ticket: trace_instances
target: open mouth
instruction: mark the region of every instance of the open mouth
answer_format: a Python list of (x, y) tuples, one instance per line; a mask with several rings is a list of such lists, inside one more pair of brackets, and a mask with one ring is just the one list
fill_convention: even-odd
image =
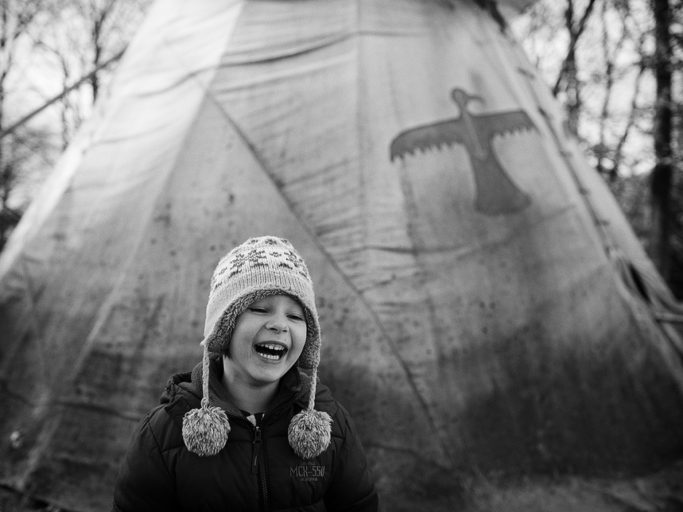
[(254, 346), (255, 351), (262, 357), (269, 360), (276, 361), (282, 359), (289, 349), (283, 345), (272, 343), (259, 343)]

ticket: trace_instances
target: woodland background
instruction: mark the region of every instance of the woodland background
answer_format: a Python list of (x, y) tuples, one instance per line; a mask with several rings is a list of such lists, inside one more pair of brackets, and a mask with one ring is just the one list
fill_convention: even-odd
[[(681, 177), (683, 138), (683, 0), (540, 0), (505, 27), (520, 42), (554, 94), (566, 109), (568, 127), (582, 143), (590, 163), (609, 185), (649, 254), (677, 297), (683, 298), (683, 184)], [(0, 252), (31, 200), (82, 122), (105, 100), (113, 71), (153, 0), (0, 0)], [(498, 15), (494, 0), (476, 0), (479, 5)]]

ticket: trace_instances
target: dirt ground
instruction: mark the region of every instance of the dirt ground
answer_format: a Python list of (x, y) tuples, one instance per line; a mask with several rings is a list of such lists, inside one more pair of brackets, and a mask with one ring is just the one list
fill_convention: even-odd
[(9, 489), (0, 486), (0, 512), (35, 512), (39, 511), (48, 512), (72, 512), (61, 509), (40, 501), (25, 497), (23, 497)]
[(468, 512), (671, 512), (683, 512), (683, 460), (671, 466), (653, 474), (631, 479), (590, 479), (568, 478), (546, 482), (532, 481), (509, 486), (491, 486), (484, 483), (478, 484), (473, 492), (472, 508), (468, 507)]

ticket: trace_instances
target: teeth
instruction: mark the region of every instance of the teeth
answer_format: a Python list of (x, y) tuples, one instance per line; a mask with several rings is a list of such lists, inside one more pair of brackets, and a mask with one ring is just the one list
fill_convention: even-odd
[(262, 353), (260, 353), (261, 356), (265, 358), (273, 360), (277, 360), (281, 358), (280, 357), (279, 355), (273, 355)]
[(287, 348), (281, 345), (273, 343), (262, 343), (255, 346), (255, 349), (260, 356), (272, 360), (278, 360), (282, 358), (287, 351)]
[(272, 344), (264, 344), (266, 345), (261, 345), (269, 349), (277, 351), (284, 351), (284, 347), (278, 345)]

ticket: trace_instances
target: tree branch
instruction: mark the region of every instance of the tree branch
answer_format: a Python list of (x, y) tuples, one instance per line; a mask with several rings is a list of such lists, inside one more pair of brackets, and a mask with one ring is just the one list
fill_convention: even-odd
[(94, 75), (114, 62), (120, 59), (126, 50), (125, 46), (123, 49), (107, 60), (98, 65), (94, 69), (71, 85), (62, 90), (63, 91), (51, 98), (42, 105), (29, 113), (8, 127), (0, 132), (0, 139), (12, 133), (18, 128), (27, 122), (35, 116), (79, 87), (85, 82), (91, 79)]
[(569, 45), (566, 54), (554, 85), (552, 89), (553, 96), (557, 96), (559, 92), (561, 84), (566, 74), (570, 59), (575, 53), (578, 42), (586, 27), (589, 18), (592, 12), (596, 0), (590, 0), (578, 24), (574, 27), (573, 20), (573, 5), (572, 0), (570, 0), (565, 14), (567, 20), (566, 24), (570, 37)]

